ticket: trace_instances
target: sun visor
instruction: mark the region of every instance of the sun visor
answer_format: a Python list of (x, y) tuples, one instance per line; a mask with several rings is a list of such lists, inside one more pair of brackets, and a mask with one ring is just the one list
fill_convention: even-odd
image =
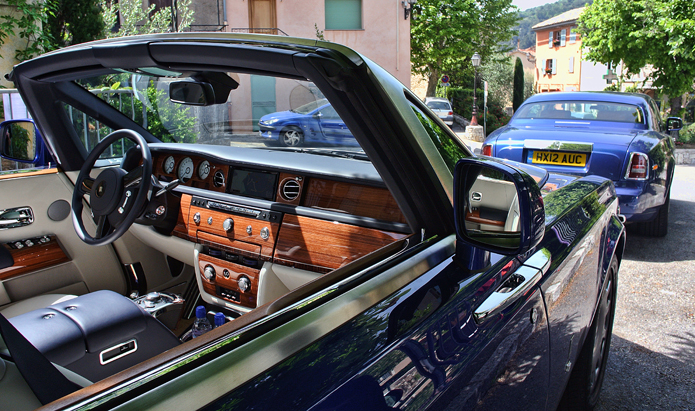
[(95, 59), (103, 66), (109, 68), (134, 69), (145, 67), (154, 67), (158, 65), (156, 61), (150, 55), (148, 43), (138, 43), (134, 44), (120, 43), (112, 43), (114, 44), (95, 45), (92, 49)]

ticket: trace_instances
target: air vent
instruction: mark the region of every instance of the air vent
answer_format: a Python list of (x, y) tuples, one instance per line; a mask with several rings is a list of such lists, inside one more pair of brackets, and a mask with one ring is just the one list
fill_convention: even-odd
[(298, 182), (293, 179), (290, 179), (283, 183), (281, 190), (282, 195), (286, 200), (291, 201), (295, 200), (299, 196), (300, 190), (300, 186)]
[(216, 171), (213, 177), (213, 185), (216, 187), (224, 187), (225, 185), (225, 179), (224, 174), (221, 170), (217, 170), (219, 171)]

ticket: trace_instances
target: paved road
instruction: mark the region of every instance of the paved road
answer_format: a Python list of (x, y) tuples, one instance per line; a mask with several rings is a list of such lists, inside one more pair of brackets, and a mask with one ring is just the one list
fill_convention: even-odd
[(658, 239), (639, 236), (629, 231), (624, 258), (620, 270), (616, 318), (607, 372), (597, 411), (632, 410), (666, 411), (695, 410), (695, 166), (677, 166), (672, 189), (668, 236)]

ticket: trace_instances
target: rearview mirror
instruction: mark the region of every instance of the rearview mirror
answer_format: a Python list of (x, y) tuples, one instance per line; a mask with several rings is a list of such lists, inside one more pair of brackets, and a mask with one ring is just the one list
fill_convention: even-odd
[(545, 217), (542, 198), (538, 184), (528, 173), (497, 160), (484, 158), (465, 158), (458, 162), (455, 169), (454, 184), (454, 205), (457, 240), (464, 242), (487, 251), (508, 255), (522, 254), (538, 244), (543, 237), (545, 229)]
[(176, 103), (189, 105), (206, 106), (214, 104), (215, 100), (215, 94), (211, 84), (202, 82), (181, 81), (179, 82), (172, 82), (169, 86), (169, 96), (171, 101)]
[(0, 155), (5, 158), (16, 161), (32, 163), (35, 162), (37, 155), (37, 137), (36, 128), (33, 122), (26, 120), (12, 120), (1, 123), (0, 127)]

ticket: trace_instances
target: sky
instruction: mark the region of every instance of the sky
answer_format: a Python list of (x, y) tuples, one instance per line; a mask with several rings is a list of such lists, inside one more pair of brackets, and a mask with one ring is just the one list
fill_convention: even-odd
[(557, 0), (512, 0), (512, 4), (518, 6), (521, 11), (546, 4), (555, 2)]

